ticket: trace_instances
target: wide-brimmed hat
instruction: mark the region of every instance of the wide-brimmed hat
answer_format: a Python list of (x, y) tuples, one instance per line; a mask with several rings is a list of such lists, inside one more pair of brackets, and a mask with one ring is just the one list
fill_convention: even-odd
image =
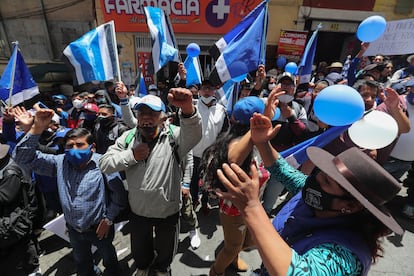
[(334, 68), (342, 68), (343, 66), (344, 65), (340, 62), (332, 62), (331, 65), (326, 67), (327, 69)]
[(326, 151), (316, 147), (308, 147), (307, 154), (309, 158), (314, 164), (317, 167), (333, 179), (344, 189), (348, 192), (357, 200), (373, 215), (392, 231), (400, 235), (404, 232), (401, 227), (390, 214), (388, 210), (385, 208), (384, 204), (391, 200), (397, 195), (401, 188), (400, 183), (375, 161), (356, 147), (349, 148), (335, 157)]
[(407, 61), (409, 64), (414, 57), (414, 54), (410, 55), (407, 57)]

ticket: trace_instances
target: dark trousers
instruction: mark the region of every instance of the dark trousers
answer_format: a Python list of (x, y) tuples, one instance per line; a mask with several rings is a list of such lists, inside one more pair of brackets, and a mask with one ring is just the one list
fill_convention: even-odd
[[(200, 191), (199, 183), (200, 177), (200, 164), (201, 160), (199, 157), (193, 156), (193, 172), (190, 185), (190, 191), (194, 206), (198, 204), (199, 195)], [(203, 191), (201, 199), (202, 206), (207, 206), (208, 198), (208, 193), (207, 191)]]
[(31, 238), (27, 237), (14, 244), (7, 248), (0, 248), (0, 275), (7, 276), (25, 276), (35, 271), (39, 266), (39, 261), (37, 252), (36, 247), (34, 242)]
[(99, 240), (95, 231), (95, 229), (81, 233), (69, 226), (68, 227), (70, 242), (73, 249), (73, 255), (77, 270), (77, 275), (82, 276), (89, 276), (96, 275), (96, 268), (94, 264), (93, 256), (91, 250), (92, 245), (96, 246), (98, 252), (101, 256), (107, 273), (114, 276), (119, 275), (119, 265), (115, 248), (112, 243), (114, 236), (114, 229), (113, 225), (107, 237)]
[(162, 272), (166, 272), (170, 270), (170, 265), (172, 262), (177, 250), (179, 229), (179, 212), (166, 218), (151, 218), (139, 216), (135, 214), (131, 215), (130, 223), (131, 229), (130, 235), (131, 243), (131, 252), (137, 268), (143, 270), (151, 267), (155, 270)]

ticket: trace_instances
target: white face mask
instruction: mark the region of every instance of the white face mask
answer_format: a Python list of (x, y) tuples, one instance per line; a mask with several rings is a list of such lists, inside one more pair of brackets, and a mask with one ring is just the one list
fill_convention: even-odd
[(74, 108), (81, 109), (83, 106), (83, 101), (78, 99), (74, 99), (72, 103)]
[(212, 96), (207, 97), (201, 96), (200, 97), (201, 101), (205, 104), (207, 105), (211, 103), (215, 98)]
[(295, 98), (291, 95), (284, 94), (279, 96), (278, 97), (279, 101), (283, 103), (287, 103), (286, 104), (292, 101)]
[(276, 84), (274, 83), (270, 84), (269, 83), (268, 88), (269, 92), (273, 90), (276, 86)]

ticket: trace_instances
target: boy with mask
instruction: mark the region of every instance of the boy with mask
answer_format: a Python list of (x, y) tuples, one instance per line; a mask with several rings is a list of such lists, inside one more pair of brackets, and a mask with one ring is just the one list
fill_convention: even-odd
[(91, 275), (100, 274), (99, 270), (94, 264), (91, 248), (92, 244), (96, 246), (103, 259), (103, 263), (110, 275), (120, 275), (119, 266), (115, 249), (112, 243), (114, 232), (113, 221), (122, 209), (125, 208), (126, 194), (119, 174), (103, 175), (98, 166), (99, 154), (94, 153), (95, 147), (92, 134), (84, 128), (78, 128), (70, 131), (64, 136), (65, 153), (57, 155), (45, 154), (36, 150), (39, 136), (47, 127), (54, 113), (51, 109), (38, 109), (35, 116), (34, 123), (23, 139), (17, 144), (13, 154), (16, 163), (41, 175), (56, 176), (59, 195), (68, 231), (78, 275)]
[(116, 120), (114, 113), (115, 109), (111, 105), (103, 104), (99, 106), (99, 109), (97, 114), (97, 118), (94, 130), (94, 135), (96, 143), (96, 152), (102, 154), (106, 153), (108, 147), (114, 144), (115, 140), (125, 132), (129, 128), (120, 122)]

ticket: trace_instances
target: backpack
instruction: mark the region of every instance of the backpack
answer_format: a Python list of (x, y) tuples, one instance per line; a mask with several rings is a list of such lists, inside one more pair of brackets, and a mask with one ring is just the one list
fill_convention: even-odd
[(21, 184), (21, 188), (16, 198), (11, 202), (5, 206), (1, 206), (0, 210), (0, 248), (7, 248), (25, 238), (29, 238), (32, 233), (33, 227), (33, 222), (36, 216), (37, 208), (37, 199), (35, 191), (35, 186), (32, 184), (30, 179), (26, 178), (16, 163), (15, 164), (11, 159), (9, 163), (0, 173), (0, 179), (3, 179), (8, 176), (12, 175), (16, 175), (20, 178)]
[[(178, 153), (178, 146), (174, 138), (173, 131), (174, 133), (174, 129), (178, 126), (172, 124), (168, 124), (168, 136), (169, 142), (174, 154), (175, 158), (179, 165), (180, 163), (181, 165), (180, 159)], [(125, 139), (125, 149), (128, 148), (129, 143), (130, 144), (136, 133), (136, 128), (132, 128), (134, 129), (131, 129)]]

